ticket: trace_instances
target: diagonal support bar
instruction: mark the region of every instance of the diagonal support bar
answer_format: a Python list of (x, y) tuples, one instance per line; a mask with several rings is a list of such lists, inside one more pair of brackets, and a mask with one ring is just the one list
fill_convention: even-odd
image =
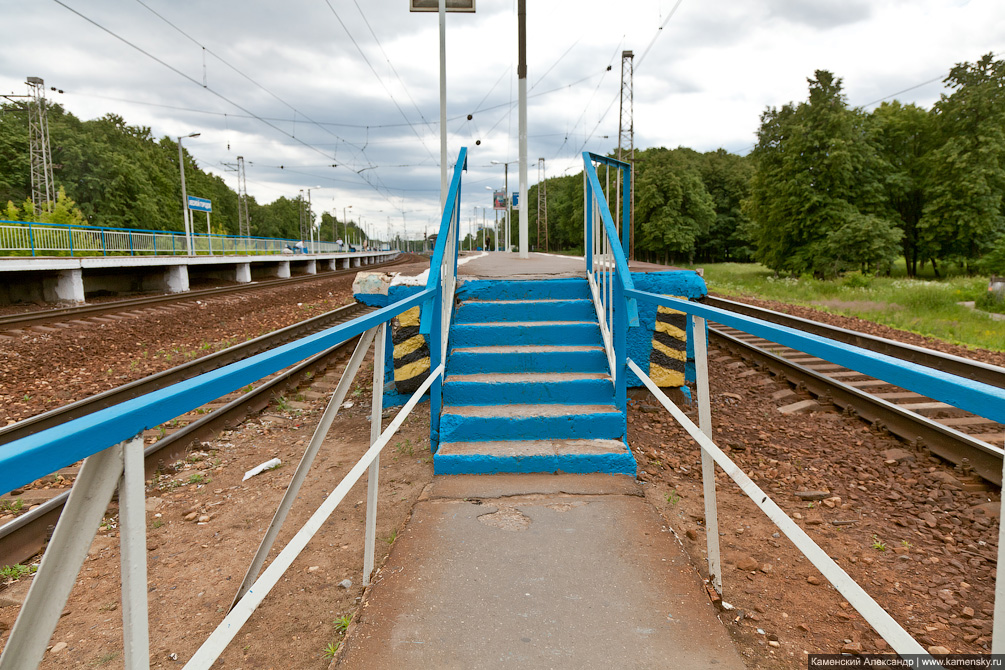
[[(363, 576), (362, 581), (364, 586), (369, 586), (374, 566), (376, 523), (376, 516), (378, 496), (380, 457), (378, 453), (368, 469)], [(382, 324), (377, 331), (374, 348), (371, 424), (370, 446), (379, 440), (382, 426), (384, 367), (384, 354), (386, 335), (386, 324)]]
[(363, 333), (316, 428), (309, 444), (296, 470), (233, 601), (230, 607), (231, 611), (237, 603), (248, 591), (257, 578), (288, 514), (296, 499), (317, 454), (349, 390), (376, 332), (380, 326), (376, 326)]

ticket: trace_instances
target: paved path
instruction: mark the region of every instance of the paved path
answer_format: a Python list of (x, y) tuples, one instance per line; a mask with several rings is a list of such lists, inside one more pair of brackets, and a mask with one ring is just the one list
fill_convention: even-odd
[(501, 475), (438, 477), (423, 497), (367, 596), (360, 618), (349, 634), (339, 668), (393, 669), (428, 668), (462, 669), (477, 668), (710, 668), (725, 670), (744, 667), (689, 561), (631, 477), (600, 475)]

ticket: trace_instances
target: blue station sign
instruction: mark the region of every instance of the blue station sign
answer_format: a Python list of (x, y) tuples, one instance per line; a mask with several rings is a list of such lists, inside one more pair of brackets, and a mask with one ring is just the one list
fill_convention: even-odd
[(193, 210), (208, 212), (212, 212), (212, 205), (211, 200), (188, 195), (187, 197), (188, 203), (188, 209)]

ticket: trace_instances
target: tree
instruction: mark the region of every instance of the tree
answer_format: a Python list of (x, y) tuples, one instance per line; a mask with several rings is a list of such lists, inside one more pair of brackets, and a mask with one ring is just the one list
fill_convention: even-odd
[(755, 257), (772, 269), (796, 273), (812, 272), (815, 276), (831, 276), (861, 264), (886, 264), (897, 254), (900, 232), (886, 215), (880, 178), (883, 167), (866, 115), (848, 108), (839, 79), (826, 70), (817, 70), (809, 83), (809, 101), (765, 110), (752, 156), (755, 167), (746, 211), (752, 219), (751, 233), (756, 245)]
[(871, 115), (879, 152), (885, 163), (883, 181), (889, 213), (903, 234), (901, 244), (908, 276), (917, 276), (918, 263), (934, 257), (937, 250), (922, 235), (920, 224), (926, 201), (927, 158), (934, 145), (932, 116), (925, 110), (914, 105), (903, 105), (895, 101), (881, 104)]
[(961, 63), (952, 68), (945, 82), (954, 92), (949, 95), (943, 94), (932, 110), (937, 147), (928, 154), (927, 201), (919, 225), (922, 239), (933, 251), (933, 256), (957, 259), (968, 264), (988, 251), (1005, 229), (1002, 210), (1002, 193), (1005, 188), (1005, 97), (1001, 94), (1005, 83), (1005, 61), (996, 60), (988, 53), (975, 63)]
[(670, 151), (664, 148), (654, 148), (636, 154), (635, 217), (636, 252), (642, 252), (655, 260), (686, 259), (692, 263), (697, 240), (708, 232), (716, 218), (714, 204), (693, 161), (693, 151), (684, 149)]
[(745, 234), (750, 222), (742, 209), (742, 203), (748, 196), (753, 166), (748, 158), (721, 149), (698, 156), (697, 165), (704, 185), (711, 198), (715, 212), (715, 218), (707, 233), (698, 237), (695, 246), (696, 256), (701, 260), (711, 262), (736, 261), (749, 261), (752, 252)]

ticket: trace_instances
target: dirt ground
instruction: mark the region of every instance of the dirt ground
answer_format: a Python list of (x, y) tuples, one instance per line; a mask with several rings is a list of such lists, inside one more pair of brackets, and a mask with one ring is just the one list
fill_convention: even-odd
[[(318, 409), (304, 413), (279, 411), (276, 407), (203, 445), (173, 469), (148, 482), (148, 569), (152, 668), (181, 667), (223, 618), (320, 417), (323, 401), (317, 400)], [(366, 486), (364, 475), (224, 653), (222, 668), (326, 668), (326, 648), (340, 642), (338, 619), (353, 612), (361, 596)], [(122, 667), (119, 552), (114, 505), (94, 541), (41, 668)], [(382, 454), (377, 523), (376, 562), (379, 567), (433, 471), (428, 438), (428, 405), (419, 405)], [(368, 448), (371, 365), (364, 365), (349, 396), (354, 406), (341, 410), (276, 544), (282, 548)], [(243, 472), (276, 456), (284, 465), (242, 482)], [(5, 641), (19, 608), (0, 608), (0, 647)], [(315, 383), (314, 391), (335, 387), (337, 373)], [(388, 408), (384, 417), (392, 417), (398, 408)]]
[[(771, 396), (782, 384), (740, 362), (720, 361), (711, 365), (712, 416), (716, 443), (844, 569), (926, 648), (943, 647), (955, 653), (989, 653), (998, 532), (999, 493), (975, 477), (893, 437), (879, 433), (860, 420), (822, 406), (812, 413), (783, 415)], [(723, 472), (717, 469), (718, 518), (723, 565), (723, 599), (735, 608), (722, 617), (752, 668), (806, 668), (806, 653), (889, 652), (884, 642)], [(629, 415), (629, 438), (648, 497), (686, 548), (697, 571), (707, 576), (706, 542), (699, 449), (663, 408), (643, 399)], [(689, 407), (687, 413), (697, 422), (696, 408)], [(714, 350), (710, 360), (727, 358)]]

